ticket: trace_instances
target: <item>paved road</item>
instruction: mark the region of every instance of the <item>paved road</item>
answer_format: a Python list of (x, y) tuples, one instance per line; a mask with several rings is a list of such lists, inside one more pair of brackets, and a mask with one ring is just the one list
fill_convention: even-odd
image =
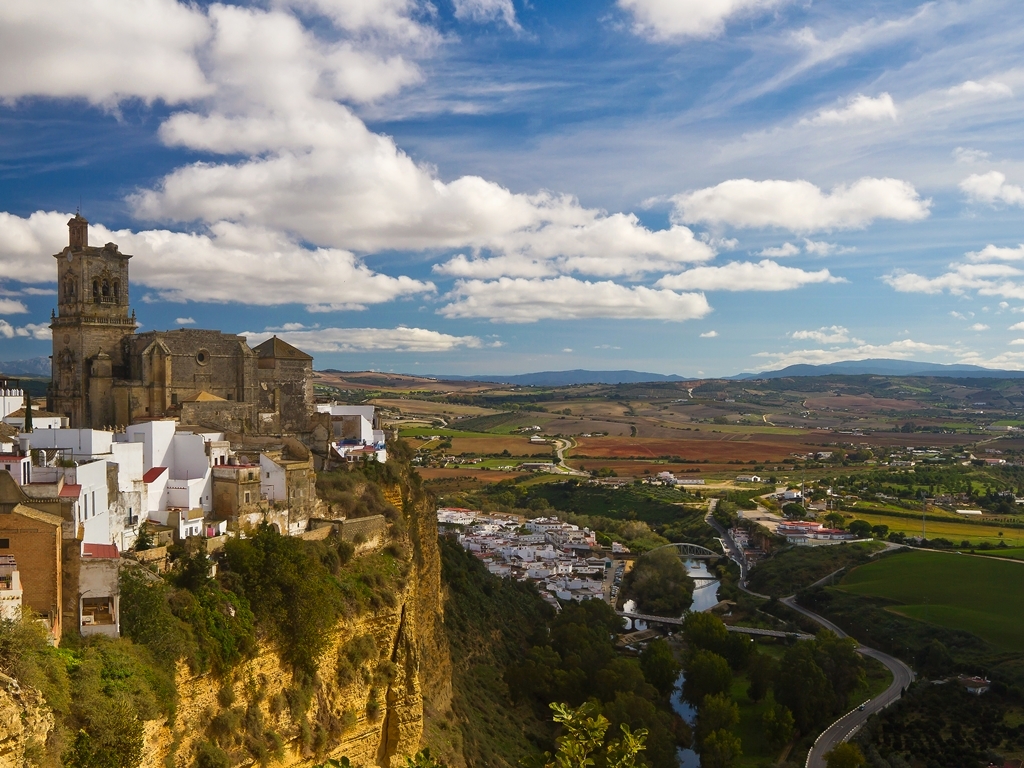
[[(907, 688), (914, 679), (914, 672), (902, 661), (875, 649), (860, 645), (858, 650), (861, 654), (878, 660), (888, 668), (893, 676), (893, 682), (885, 691), (864, 704), (862, 710), (858, 708), (848, 713), (835, 722), (818, 737), (808, 755), (805, 768), (825, 768), (826, 764), (825, 755), (837, 745), (849, 739), (867, 720), (871, 715), (880, 711), (901, 697), (903, 690)], [(794, 595), (781, 600), (784, 604), (834, 632), (840, 637), (848, 637), (838, 626), (826, 619), (798, 605)]]
[(733, 539), (730, 533), (720, 525), (713, 515), (718, 499), (713, 497), (709, 502), (708, 509), (705, 520), (718, 534), (726, 553), (740, 568), (741, 573), (740, 578), (740, 584), (741, 588), (745, 588), (747, 577), (747, 568), (746, 561), (742, 554), (742, 552)]

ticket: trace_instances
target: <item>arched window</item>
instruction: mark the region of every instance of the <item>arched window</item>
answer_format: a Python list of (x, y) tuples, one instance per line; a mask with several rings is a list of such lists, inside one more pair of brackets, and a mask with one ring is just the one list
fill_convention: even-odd
[(120, 297), (120, 285), (118, 280), (113, 281), (113, 296), (115, 301), (119, 301)]
[(110, 285), (108, 281), (104, 280), (102, 284), (102, 295), (104, 299), (109, 298), (110, 296)]
[(99, 281), (94, 279), (92, 290), (94, 302), (99, 303), (100, 299)]

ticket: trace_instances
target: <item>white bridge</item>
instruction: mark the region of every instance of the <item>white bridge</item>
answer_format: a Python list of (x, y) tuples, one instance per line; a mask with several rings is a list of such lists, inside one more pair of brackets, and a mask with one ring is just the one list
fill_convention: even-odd
[[(783, 638), (794, 638), (802, 640), (814, 639), (814, 636), (801, 632), (789, 632), (756, 628), (726, 625), (726, 629), (731, 632), (760, 636)], [(685, 617), (675, 618), (643, 614), (634, 612), (616, 611), (618, 615), (626, 618), (642, 620), (649, 624), (657, 624), (677, 626), (682, 626), (685, 622)]]
[(690, 543), (672, 543), (657, 547), (648, 551), (648, 553), (672, 548), (676, 550), (681, 558), (688, 559), (717, 559), (727, 556), (722, 553), (717, 553), (702, 546)]

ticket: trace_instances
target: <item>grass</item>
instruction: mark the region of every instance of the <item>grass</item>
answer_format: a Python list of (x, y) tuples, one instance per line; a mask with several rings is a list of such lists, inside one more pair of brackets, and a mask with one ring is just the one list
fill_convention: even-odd
[(454, 437), (466, 437), (475, 438), (486, 437), (486, 433), (465, 431), (436, 427), (416, 427), (407, 429), (401, 429), (399, 433), (400, 437), (404, 438), (411, 437), (421, 437), (438, 436), (451, 438)]
[(841, 582), (840, 589), (856, 594), (885, 598), (900, 604), (889, 609), (911, 618), (949, 628), (967, 631), (1007, 651), (1024, 651), (1024, 622), (1019, 621), (1024, 612), (1024, 572), (1018, 564), (985, 558), (933, 552), (905, 552), (856, 568)]
[[(929, 514), (926, 524), (926, 535), (929, 539), (946, 538), (958, 545), (966, 539), (974, 544), (985, 542), (994, 544), (1004, 540), (1009, 547), (1019, 542), (1024, 543), (1024, 530), (991, 524), (961, 522), (954, 519), (936, 519)], [(900, 532), (910, 536), (920, 536), (922, 531), (920, 518), (900, 517), (858, 510), (852, 511), (854, 519), (864, 520), (874, 525), (884, 524), (888, 526), (890, 531)]]

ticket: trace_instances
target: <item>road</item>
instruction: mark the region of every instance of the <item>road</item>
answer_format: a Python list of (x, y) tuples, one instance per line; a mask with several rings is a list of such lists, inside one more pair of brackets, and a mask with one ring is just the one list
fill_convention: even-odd
[[(825, 768), (826, 764), (825, 755), (840, 743), (849, 739), (867, 720), (871, 715), (880, 711), (901, 697), (902, 693), (914, 680), (914, 673), (905, 663), (878, 650), (860, 645), (857, 651), (863, 655), (876, 659), (887, 667), (893, 675), (893, 682), (885, 691), (862, 705), (863, 709), (855, 709), (842, 717), (830, 726), (818, 737), (808, 755), (804, 768)], [(846, 633), (832, 622), (798, 605), (794, 595), (780, 600), (787, 606), (808, 617), (835, 633), (840, 637), (847, 637)]]
[(741, 572), (740, 579), (740, 584), (741, 588), (745, 588), (747, 577), (747, 565), (740, 549), (736, 544), (729, 532), (720, 525), (713, 515), (718, 499), (714, 498), (709, 500), (708, 511), (704, 520), (718, 533), (721, 542), (726, 553), (739, 567)]
[(555, 449), (555, 453), (558, 460), (557, 464), (560, 474), (567, 474), (576, 476), (589, 477), (589, 473), (574, 469), (565, 464), (564, 451), (576, 447), (575, 441), (571, 438), (553, 438), (553, 444)]

